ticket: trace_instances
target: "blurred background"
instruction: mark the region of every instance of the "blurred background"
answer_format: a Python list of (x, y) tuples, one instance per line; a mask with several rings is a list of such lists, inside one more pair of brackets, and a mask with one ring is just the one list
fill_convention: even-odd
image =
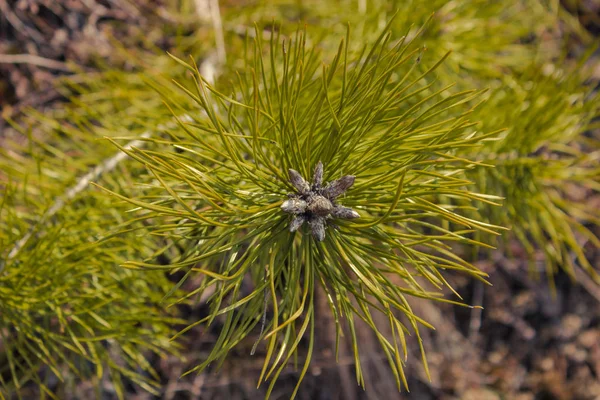
[[(151, 89), (143, 89), (142, 75), (176, 77), (183, 71), (173, 69), (166, 52), (180, 56), (193, 55), (205, 76), (216, 81), (229, 79), (230, 68), (239, 66), (239, 44), (258, 27), (259, 33), (275, 27), (286, 34), (305, 24), (310, 36), (321, 37), (324, 50), (335, 49), (348, 21), (354, 32), (371, 32), (376, 35), (396, 9), (399, 13), (392, 29), (403, 34), (411, 25), (420, 26), (434, 12), (424, 38), (430, 61), (452, 49), (452, 53), (439, 74), (443, 83), (457, 82), (459, 87), (490, 88), (492, 105), (520, 104), (518, 108), (496, 113), (490, 105), (478, 118), (519, 133), (520, 120), (532, 124), (520, 134), (528, 135), (536, 129), (589, 155), (597, 150), (598, 133), (595, 123), (599, 103), (595, 97), (600, 71), (595, 48), (600, 32), (600, 2), (592, 0), (418, 1), (347, 1), (127, 0), (0, 0), (0, 145), (16, 135), (8, 120), (22, 121), (30, 112), (57, 113), (79, 99), (73, 88), (83, 84), (89, 89), (81, 101), (109, 115), (111, 108), (127, 108), (130, 104), (154, 108)], [(414, 300), (414, 311), (437, 328), (433, 331), (422, 330), (432, 379), (428, 380), (418, 357), (418, 344), (413, 341), (407, 372), (410, 393), (399, 392), (372, 330), (359, 326), (367, 390), (356, 385), (352, 351), (342, 344), (338, 363), (333, 355), (335, 324), (323, 294), (319, 295), (317, 351), (297, 398), (304, 399), (344, 399), (587, 400), (600, 399), (600, 287), (581, 267), (583, 257), (593, 268), (600, 269), (600, 252), (594, 241), (575, 234), (564, 254), (577, 259), (570, 267), (543, 247), (549, 236), (529, 237), (524, 221), (515, 235), (507, 234), (496, 250), (472, 254), (473, 263), (490, 275), (491, 287), (450, 272), (449, 280), (468, 304), (483, 305), (484, 311)], [(182, 373), (196, 365), (216, 341), (219, 324), (209, 330), (191, 329), (183, 338), (185, 357), (147, 355), (159, 374), (158, 394), (151, 394), (132, 382), (125, 385), (127, 399), (256, 399), (264, 397), (265, 387), (255, 388), (262, 364), (261, 358), (248, 356), (256, 336), (241, 344), (221, 367), (180, 378)], [(556, 183), (541, 170), (540, 187), (557, 196), (553, 202), (568, 201), (576, 218), (582, 216), (584, 228), (599, 238), (600, 194), (578, 180), (576, 171)], [(48, 382), (60, 399), (90, 399), (99, 394), (90, 381), (74, 378), (67, 382)], [(587, 109), (568, 114), (538, 105), (545, 100), (573, 94), (591, 98)], [(272, 395), (273, 399), (290, 398), (299, 374), (292, 367), (284, 372)], [(182, 306), (182, 316), (192, 322), (206, 314), (205, 304)], [(577, 166), (585, 169), (586, 179), (597, 182), (597, 157)], [(34, 384), (24, 388), (21, 398), (39, 398), (42, 394)], [(109, 379), (105, 379), (101, 398), (116, 398)], [(552, 158), (541, 143), (529, 155)], [(540, 73), (548, 78), (539, 90), (533, 77)], [(354, 36), (357, 48), (368, 37)], [(511, 214), (498, 209), (499, 222)], [(576, 125), (586, 117), (586, 126)], [(539, 213), (543, 220), (553, 215)], [(556, 121), (548, 113), (557, 113)]]

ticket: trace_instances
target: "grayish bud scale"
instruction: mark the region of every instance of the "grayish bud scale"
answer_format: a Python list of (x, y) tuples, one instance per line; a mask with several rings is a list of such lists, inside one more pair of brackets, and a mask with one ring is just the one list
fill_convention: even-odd
[(323, 165), (321, 161), (319, 161), (316, 166), (314, 171), (313, 182), (313, 188), (320, 188), (322, 184), (323, 178)]
[(315, 240), (320, 241), (320, 242), (324, 240), (325, 236), (325, 219), (321, 217), (316, 217), (312, 219), (309, 222), (311, 228), (311, 232)]
[(333, 209), (332, 214), (332, 216), (336, 218), (349, 219), (353, 219), (361, 217), (358, 213), (350, 208), (341, 206), (337, 206)]
[(324, 187), (323, 180), (323, 165), (320, 160), (315, 167), (312, 183), (308, 183), (295, 169), (289, 169), (290, 182), (297, 192), (288, 194), (287, 199), (281, 205), (282, 210), (293, 215), (288, 229), (292, 232), (297, 231), (306, 221), (309, 225), (312, 235), (316, 241), (323, 241), (325, 237), (325, 232), (328, 225), (334, 227), (333, 222), (327, 222), (334, 218), (349, 219), (360, 218), (359, 214), (350, 208), (338, 205), (335, 200), (354, 184), (355, 177), (350, 175), (341, 177)]
[(289, 169), (289, 175), (291, 184), (294, 186), (301, 195), (305, 195), (309, 193), (310, 191), (310, 185), (306, 181), (300, 174), (300, 173), (293, 169)]
[(307, 204), (304, 200), (297, 198), (290, 198), (282, 203), (281, 208), (284, 212), (295, 214), (301, 214), (305, 212), (307, 208)]
[(333, 209), (333, 204), (326, 198), (319, 195), (315, 195), (311, 197), (307, 207), (307, 210), (316, 215), (322, 216), (326, 216), (330, 214)]
[(307, 218), (303, 215), (295, 215), (290, 224), (289, 228), (290, 232), (294, 232), (300, 228), (303, 224)]
[(355, 176), (349, 175), (340, 178), (334, 181), (329, 183), (323, 190), (322, 194), (331, 200), (334, 200), (342, 194), (353, 185), (355, 180)]

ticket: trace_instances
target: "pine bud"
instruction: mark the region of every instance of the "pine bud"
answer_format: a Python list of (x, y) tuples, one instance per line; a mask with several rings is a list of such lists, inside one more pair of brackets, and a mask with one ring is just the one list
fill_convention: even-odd
[(340, 178), (330, 183), (323, 189), (322, 194), (330, 200), (334, 200), (342, 194), (353, 185), (355, 180), (355, 176), (349, 175)]
[(306, 181), (300, 174), (300, 173), (293, 169), (289, 169), (289, 176), (291, 184), (296, 188), (299, 194), (304, 195), (309, 193), (310, 191), (310, 186)]
[(297, 198), (292, 198), (287, 200), (282, 203), (281, 208), (284, 212), (295, 214), (300, 214), (305, 212), (307, 208), (307, 204), (304, 200)]
[(336, 218), (349, 219), (353, 219), (361, 217), (358, 213), (350, 208), (341, 206), (337, 206), (333, 209), (332, 214), (332, 216)]

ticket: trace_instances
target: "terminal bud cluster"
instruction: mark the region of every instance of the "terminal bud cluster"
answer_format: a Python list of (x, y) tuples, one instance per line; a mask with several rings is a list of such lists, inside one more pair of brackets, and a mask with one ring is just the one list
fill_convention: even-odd
[(289, 228), (291, 232), (296, 232), (306, 221), (310, 227), (314, 240), (323, 241), (328, 220), (335, 218), (352, 219), (360, 217), (358, 213), (350, 208), (342, 206), (336, 203), (336, 199), (347, 191), (354, 183), (355, 177), (350, 175), (344, 176), (325, 185), (323, 183), (323, 165), (320, 160), (315, 167), (312, 183), (307, 182), (295, 169), (289, 169), (290, 183), (296, 188), (296, 193), (291, 193), (281, 206), (282, 210), (293, 215)]

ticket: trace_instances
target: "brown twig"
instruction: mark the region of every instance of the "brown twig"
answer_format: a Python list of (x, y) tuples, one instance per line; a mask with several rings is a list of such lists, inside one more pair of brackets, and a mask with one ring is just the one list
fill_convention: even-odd
[(10, 7), (5, 0), (0, 0), (0, 10), (6, 19), (17, 31), (27, 35), (31, 38), (38, 43), (44, 42), (44, 38), (40, 33), (35, 30), (28, 27), (23, 23), (11, 9), (11, 5)]
[(34, 65), (50, 69), (59, 70), (67, 72), (72, 72), (72, 68), (71, 68), (66, 64), (62, 62), (54, 60), (41, 57), (36, 55), (30, 54), (0, 54), (0, 64), (25, 64)]
[(575, 273), (577, 280), (586, 291), (600, 303), (600, 288), (580, 266), (576, 266)]

